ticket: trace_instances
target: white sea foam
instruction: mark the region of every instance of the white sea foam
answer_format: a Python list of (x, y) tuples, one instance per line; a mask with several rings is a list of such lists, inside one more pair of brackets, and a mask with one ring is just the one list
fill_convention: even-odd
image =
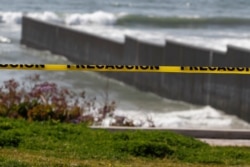
[(0, 36), (0, 43), (10, 43), (12, 41), (10, 39), (2, 36)]
[(42, 21), (57, 22), (62, 22), (61, 18), (55, 13), (54, 12), (44, 11), (46, 12), (38, 13), (28, 13), (27, 16), (37, 19), (44, 20)]
[(98, 11), (93, 13), (77, 14), (79, 13), (73, 14), (67, 14), (65, 20), (66, 24), (69, 25), (75, 25), (92, 24), (98, 24), (107, 25), (111, 25), (115, 23), (117, 18), (115, 15), (116, 14), (100, 11)]
[(38, 19), (45, 21), (56, 22), (63, 22), (67, 24), (68, 25), (79, 25), (94, 24), (111, 25), (115, 23), (118, 17), (126, 15), (123, 13), (119, 14), (115, 15), (115, 14), (102, 11), (98, 11), (91, 13), (78, 13), (64, 14), (60, 15), (54, 12), (46, 11), (38, 13), (40, 12), (25, 13), (19, 12), (0, 12), (0, 22), (9, 23), (21, 24), (21, 20), (23, 15), (25, 15)]
[[(194, 32), (189, 30), (191, 34), (187, 35), (184, 31), (174, 30), (171, 29), (166, 32), (159, 32), (147, 30), (140, 30), (118, 27), (111, 26), (107, 27), (107, 25), (111, 25), (115, 24), (118, 19), (127, 15), (126, 13), (122, 13), (116, 14), (102, 11), (98, 11), (91, 13), (76, 13), (58, 14), (54, 12), (46, 11), (41, 13), (35, 12), (31, 13), (13, 12), (0, 12), (0, 23), (15, 24), (21, 24), (22, 20), (22, 17), (24, 14), (33, 18), (39, 19), (45, 21), (60, 23), (64, 23), (69, 26), (75, 28), (102, 36), (120, 40), (124, 40), (124, 36), (126, 35), (135, 37), (141, 40), (152, 41), (159, 44), (164, 44), (166, 39), (174, 40), (178, 42), (183, 42), (189, 44), (192, 40), (192, 45), (201, 46), (213, 49), (222, 51), (226, 51), (228, 44), (246, 48), (250, 48), (250, 43), (249, 39), (250, 35), (248, 32), (236, 33), (229, 31), (220, 32), (218, 31), (208, 31), (204, 32), (200, 30)], [(0, 41), (4, 41), (3, 39)]]
[(6, 23), (9, 24), (21, 24), (22, 22), (22, 16), (25, 15), (26, 15), (33, 18), (38, 19), (45, 21), (56, 22), (61, 22), (62, 19), (55, 13), (54, 12), (44, 11), (46, 12), (38, 13), (32, 13), (14, 12), (0, 12), (0, 22)]
[[(244, 127), (250, 127), (248, 123), (239, 119), (234, 116), (225, 115), (225, 113), (218, 111), (213, 108), (209, 106), (204, 107), (199, 109), (180, 111), (175, 111), (162, 113), (156, 112), (145, 112), (122, 110), (116, 110), (114, 113), (115, 115), (127, 117), (129, 121), (132, 120), (135, 125), (145, 127), (150, 127), (150, 122), (146, 120), (154, 122), (155, 127), (170, 128), (227, 128), (225, 129)], [(115, 119), (108, 118), (103, 121), (103, 126), (109, 126)]]
[(0, 22), (8, 23), (9, 24), (11, 23), (20, 24), (21, 22), (22, 13), (20, 12), (0, 12)]

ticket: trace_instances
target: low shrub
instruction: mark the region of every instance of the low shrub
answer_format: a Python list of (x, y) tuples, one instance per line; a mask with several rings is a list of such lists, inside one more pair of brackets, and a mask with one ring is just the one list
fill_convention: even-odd
[(173, 149), (169, 147), (166, 143), (161, 143), (146, 141), (129, 141), (125, 142), (121, 142), (116, 146), (116, 150), (120, 151), (121, 152), (126, 152), (134, 156), (146, 157), (157, 158), (161, 158), (168, 157), (172, 155), (173, 155), (174, 151)]
[(9, 130), (15, 128), (12, 126), (14, 125), (8, 122), (0, 122), (0, 130)]
[(42, 82), (39, 75), (38, 75), (28, 77), (29, 81), (29, 85), (24, 83), (20, 84), (20, 83), (13, 79), (8, 80), (4, 82), (2, 87), (0, 87), (0, 116), (4, 117), (15, 118), (20, 118), (32, 121), (45, 121), (49, 120), (72, 123), (85, 123), (89, 125), (102, 125), (104, 119), (108, 117), (111, 119), (110, 124), (112, 126), (143, 126), (143, 124), (148, 123), (150, 127), (155, 127), (154, 123), (150, 118), (143, 122), (139, 125), (134, 123), (133, 120), (129, 119), (124, 116), (119, 116), (114, 114), (116, 107), (115, 101), (110, 102), (107, 98), (102, 106), (96, 107), (96, 98), (90, 99), (86, 99), (85, 92), (76, 93), (65, 88), (60, 88), (57, 84), (50, 82)]
[(6, 131), (2, 131), (4, 132), (0, 133), (0, 146), (3, 147), (18, 147), (20, 142), (22, 141), (20, 133), (19, 133), (15, 131), (8, 130)]
[[(32, 121), (42, 121), (53, 120), (63, 122), (74, 122), (72, 123), (87, 122), (93, 124), (95, 120), (93, 115), (84, 115), (85, 112), (91, 110), (95, 108), (95, 98), (90, 100), (85, 99), (85, 93), (76, 94), (76, 93), (65, 88), (60, 88), (57, 84), (49, 82), (41, 82), (39, 74), (29, 78), (31, 82), (29, 86), (20, 83), (13, 79), (4, 82), (2, 87), (0, 87), (0, 116), (4, 117), (17, 118), (21, 118), (26, 119)], [(101, 116), (97, 121), (101, 122), (100, 121), (106, 117), (106, 115), (114, 110), (114, 102), (110, 106), (107, 102), (104, 106), (99, 108), (98, 111)]]

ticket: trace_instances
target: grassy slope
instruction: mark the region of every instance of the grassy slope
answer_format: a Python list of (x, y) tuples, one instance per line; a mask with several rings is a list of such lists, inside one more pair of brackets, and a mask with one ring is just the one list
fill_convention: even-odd
[(147, 132), (143, 131), (129, 132), (119, 132), (113, 133), (103, 130), (92, 130), (83, 125), (67, 124), (47, 122), (29, 122), (21, 120), (13, 120), (5, 118), (0, 118), (0, 166), (90, 166), (209, 166), (250, 165), (250, 148), (244, 147), (211, 147), (199, 141), (169, 132)]

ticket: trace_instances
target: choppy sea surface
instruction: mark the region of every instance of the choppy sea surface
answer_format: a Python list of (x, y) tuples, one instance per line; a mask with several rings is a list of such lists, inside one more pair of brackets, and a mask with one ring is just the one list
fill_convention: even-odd
[[(225, 51), (228, 44), (234, 45), (245, 48), (250, 48), (250, 1), (246, 0), (240, 0), (236, 1), (230, 0), (131, 0), (124, 1), (120, 0), (69, 0), (1, 0), (0, 11), (0, 63), (71, 63), (63, 57), (58, 55), (53, 55), (46, 51), (39, 51), (25, 47), (19, 44), (22, 19), (23, 14), (31, 17), (60, 24), (117, 40), (123, 41), (125, 35), (133, 36), (141, 40), (153, 41), (157, 43), (163, 43), (167, 39), (193, 44), (218, 50)], [(37, 73), (41, 75), (42, 79), (46, 81), (52, 81), (76, 91), (85, 90), (89, 98), (96, 96), (100, 104), (104, 103), (106, 91), (109, 95), (109, 100), (115, 100), (118, 107), (114, 114), (126, 116), (137, 122), (149, 119), (152, 119), (157, 127), (182, 128), (224, 128), (228, 129), (237, 128), (249, 128), (250, 125), (234, 116), (226, 115), (223, 111), (219, 111), (209, 106), (198, 106), (179, 101), (175, 101), (163, 98), (151, 93), (138, 91), (138, 90), (123, 83), (109, 79), (94, 73), (86, 72), (67, 72), (25, 71), (0, 71), (0, 82), (12, 78), (22, 81), (24, 81), (25, 76)], [(103, 122), (103, 126), (107, 126), (111, 120), (107, 119)], [(110, 87), (107, 89), (107, 82)]]

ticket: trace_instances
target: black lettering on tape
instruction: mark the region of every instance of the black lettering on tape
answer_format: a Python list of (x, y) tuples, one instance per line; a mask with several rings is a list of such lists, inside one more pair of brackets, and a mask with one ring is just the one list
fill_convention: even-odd
[(116, 65), (116, 67), (115, 65), (116, 69), (124, 69), (124, 66), (122, 65)]
[(4, 68), (8, 67), (8, 64), (0, 64), (0, 68)]
[(30, 64), (31, 65), (28, 64), (23, 65), (28, 68), (33, 68), (34, 65)]
[(85, 65), (76, 65), (76, 68), (80, 68), (85, 69), (86, 68)]
[(230, 71), (234, 71), (236, 69), (233, 67), (228, 67), (227, 70)]
[(70, 67), (71, 69), (71, 65), (67, 65), (68, 70)]
[(200, 71), (207, 71), (207, 67), (200, 67)]
[(245, 68), (243, 67), (237, 67), (237, 71), (244, 71)]
[(99, 69), (103, 69), (104, 67), (104, 65), (96, 65), (96, 68)]
[(11, 67), (15, 68), (18, 67), (18, 64), (10, 64), (10, 68)]
[(130, 65), (126, 65), (126, 67), (125, 65), (126, 69), (130, 70), (134, 68), (134, 66)]
[(95, 65), (87, 65), (87, 69), (95, 69)]
[(216, 69), (216, 67), (209, 67), (207, 68), (211, 71), (215, 71)]
[(189, 67), (191, 71), (192, 70), (199, 71), (199, 68), (198, 67), (194, 67), (191, 66)]
[(43, 64), (36, 64), (35, 67), (38, 68), (45, 68), (45, 65)]
[(160, 66), (151, 66), (151, 68), (149, 69), (156, 70), (160, 70)]
[(106, 69), (111, 68), (111, 69), (115, 69), (115, 67), (111, 65), (108, 65), (107, 64)]
[(148, 66), (141, 66), (139, 67), (143, 70), (146, 70), (150, 67)]
[(222, 71), (227, 71), (226, 67), (219, 67), (218, 66), (217, 71), (224, 70)]

